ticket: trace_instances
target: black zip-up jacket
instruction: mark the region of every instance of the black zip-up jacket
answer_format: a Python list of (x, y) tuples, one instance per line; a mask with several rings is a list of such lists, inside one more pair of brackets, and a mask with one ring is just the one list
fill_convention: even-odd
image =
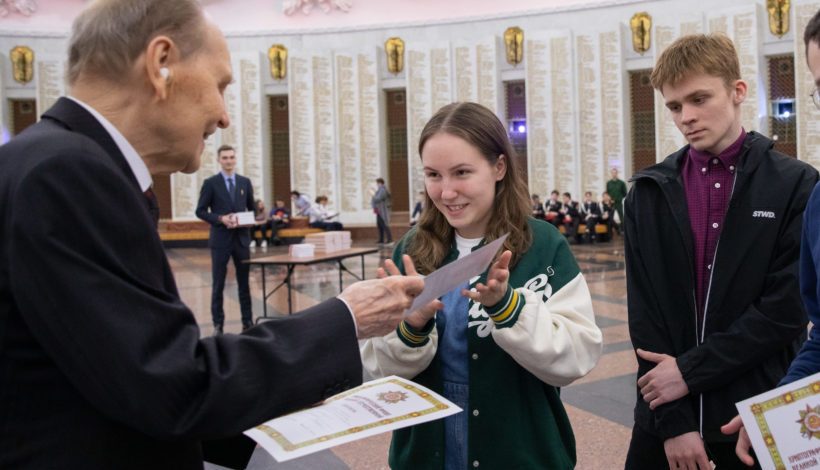
[[(733, 188), (716, 251), (706, 302), (703, 331), (698, 333), (694, 275), (693, 240), (681, 170), (689, 149), (688, 145), (657, 164), (634, 174), (625, 207), (625, 245), (630, 338), (635, 348), (674, 356), (690, 394), (651, 411), (637, 388), (635, 424), (664, 440), (690, 431), (700, 431), (706, 442), (733, 441), (732, 437), (721, 435), (719, 428), (737, 414), (734, 403), (777, 386), (806, 336), (807, 317), (799, 295), (798, 264), (803, 211), (819, 173), (809, 165), (773, 150), (772, 140), (750, 131), (743, 143)], [(656, 364), (638, 358), (638, 378), (651, 370)]]

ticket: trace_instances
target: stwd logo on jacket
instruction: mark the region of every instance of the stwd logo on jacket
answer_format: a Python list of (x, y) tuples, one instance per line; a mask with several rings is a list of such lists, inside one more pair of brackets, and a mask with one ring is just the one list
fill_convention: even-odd
[(776, 217), (775, 212), (771, 211), (753, 211), (752, 217), (755, 218), (766, 218), (775, 219)]

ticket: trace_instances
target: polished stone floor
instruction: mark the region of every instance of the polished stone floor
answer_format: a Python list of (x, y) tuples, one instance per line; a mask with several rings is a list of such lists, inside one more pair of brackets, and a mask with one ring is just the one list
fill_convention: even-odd
[[(578, 469), (614, 469), (623, 467), (633, 421), (632, 412), (634, 406), (636, 361), (628, 335), (623, 248), (619, 239), (614, 242), (592, 245), (573, 246), (573, 250), (589, 285), (593, 299), (597, 323), (604, 333), (604, 352), (597, 366), (591, 373), (562, 390), (562, 398), (572, 422), (577, 441)], [(322, 470), (349, 469), (366, 470), (387, 469), (387, 449), (389, 445), (389, 434), (384, 434), (288, 462), (279, 464), (261, 449), (257, 449), (250, 464), (251, 469), (302, 470)], [(212, 333), (209, 309), (211, 285), (209, 250), (202, 248), (175, 248), (167, 251), (183, 300), (195, 313), (204, 336)], [(334, 264), (326, 263), (296, 268), (294, 274), (293, 311), (306, 308), (339, 292), (338, 271)], [(225, 292), (226, 332), (238, 332), (241, 328), (234, 273), (230, 268)], [(262, 313), (262, 286), (261, 271), (255, 267), (251, 272), (251, 291), (255, 316)], [(268, 299), (268, 314), (279, 315), (287, 312), (287, 295), (284, 287)], [(365, 273), (372, 278), (377, 267), (390, 253), (389, 249), (365, 257)], [(267, 268), (267, 289), (285, 276), (284, 268)], [(263, 256), (282, 252), (282, 247), (255, 250), (252, 256)], [(357, 274), (361, 270), (359, 257), (345, 263)], [(346, 284), (356, 280), (346, 274), (343, 279)]]

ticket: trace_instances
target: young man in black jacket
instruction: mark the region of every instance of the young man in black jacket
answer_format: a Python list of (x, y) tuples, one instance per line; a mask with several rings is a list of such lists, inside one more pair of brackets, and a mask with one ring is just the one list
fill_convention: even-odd
[(630, 336), (638, 356), (637, 400), (633, 433), (626, 464), (627, 469), (690, 468), (710, 469), (712, 460), (718, 469), (747, 468), (735, 456), (733, 437), (721, 434), (720, 426), (734, 416), (734, 403), (776, 386), (805, 336), (806, 316), (800, 297), (797, 276), (802, 212), (819, 175), (811, 166), (773, 150), (773, 142), (756, 132), (746, 132), (741, 125), (741, 104), (746, 97), (747, 85), (740, 77), (737, 55), (731, 40), (723, 36), (683, 36), (662, 53), (651, 76), (653, 86), (660, 91), (673, 120), (690, 144), (658, 163), (635, 174), (625, 207), (625, 243)]

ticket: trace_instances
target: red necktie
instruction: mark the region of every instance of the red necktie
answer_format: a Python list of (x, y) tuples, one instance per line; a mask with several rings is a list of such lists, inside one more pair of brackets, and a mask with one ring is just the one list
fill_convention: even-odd
[(157, 198), (151, 187), (149, 187), (144, 193), (147, 200), (149, 213), (150, 213), (155, 227), (157, 227), (159, 218), (159, 208)]

